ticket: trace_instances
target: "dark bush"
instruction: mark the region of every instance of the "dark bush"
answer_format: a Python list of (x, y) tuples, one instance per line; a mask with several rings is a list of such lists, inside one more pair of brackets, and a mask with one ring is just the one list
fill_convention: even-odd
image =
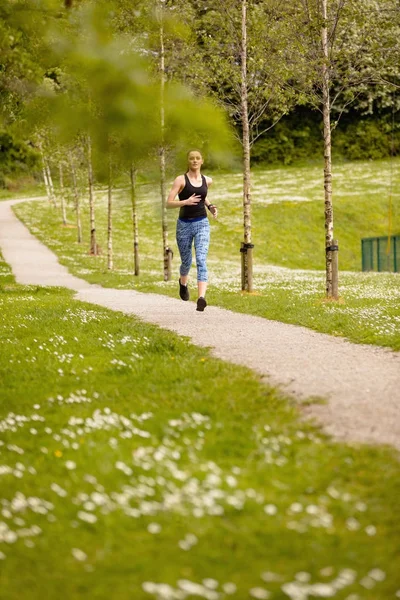
[(4, 130), (0, 132), (0, 186), (4, 187), (7, 178), (12, 178), (28, 174), (32, 169), (37, 168), (39, 161), (39, 155), (32, 146), (13, 137), (11, 133)]
[[(283, 164), (287, 165), (295, 162), (320, 159), (323, 154), (322, 118), (320, 113), (302, 108), (299, 108), (291, 114), (283, 118), (276, 126), (261, 137), (254, 145), (252, 149), (252, 164), (266, 165), (271, 164)], [(332, 150), (334, 158), (350, 160), (380, 159), (389, 157), (393, 151), (396, 156), (400, 151), (400, 125), (392, 126), (392, 115), (388, 113), (377, 116), (363, 117), (354, 112), (344, 116), (333, 131), (332, 136)]]
[[(391, 155), (392, 147), (392, 125), (385, 120), (378, 121), (370, 119), (362, 119), (355, 123), (351, 123), (345, 128), (338, 128), (333, 135), (333, 146), (335, 153), (349, 160), (370, 159), (378, 159), (385, 158)], [(400, 132), (395, 130), (393, 137), (393, 146), (394, 156), (399, 152)]]

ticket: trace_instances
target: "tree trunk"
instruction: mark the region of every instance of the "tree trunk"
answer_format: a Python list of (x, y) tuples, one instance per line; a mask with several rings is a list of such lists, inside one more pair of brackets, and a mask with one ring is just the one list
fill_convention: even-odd
[(52, 201), (50, 188), (49, 184), (45, 158), (42, 145), (41, 143), (37, 146), (39, 147), (42, 163), (42, 170), (44, 182), (46, 190), (46, 194), (48, 198), (49, 203), (50, 202)]
[(252, 254), (253, 246), (251, 240), (251, 183), (250, 160), (250, 138), (249, 129), (248, 106), (247, 67), (247, 0), (242, 0), (242, 17), (241, 50), (241, 102), (242, 120), (243, 166), (243, 206), (244, 228), (244, 242), (241, 247), (242, 257), (242, 289), (249, 292), (253, 291), (253, 277)]
[(160, 185), (161, 199), (162, 221), (163, 251), (163, 261), (164, 281), (171, 281), (171, 258), (172, 254), (168, 245), (168, 227), (166, 203), (166, 154), (164, 138), (165, 126), (165, 108), (164, 101), (165, 77), (165, 57), (164, 40), (163, 5), (162, 0), (160, 0), (160, 117), (161, 137), (160, 160)]
[(63, 165), (61, 161), (59, 164), (59, 177), (60, 193), (60, 197), (62, 216), (63, 225), (65, 226), (67, 223), (66, 213), (65, 200), (64, 190), (63, 173)]
[(328, 298), (337, 298), (338, 294), (337, 285), (333, 286), (333, 281), (337, 282), (338, 278), (338, 273), (333, 273), (333, 265), (337, 265), (337, 260), (333, 261), (333, 252), (337, 252), (338, 246), (333, 244), (333, 214), (332, 191), (332, 166), (331, 143), (331, 129), (330, 86), (329, 46), (328, 35), (327, 8), (328, 0), (321, 0), (322, 14), (322, 29), (321, 33), (323, 58), (322, 73), (323, 99), (323, 119), (324, 141), (324, 191), (325, 213), (325, 241), (326, 263), (326, 294)]
[(138, 224), (137, 210), (136, 197), (136, 170), (132, 164), (130, 169), (131, 191), (132, 212), (133, 226), (134, 255), (134, 272), (135, 276), (139, 276), (140, 269), (139, 260), (139, 247)]
[(107, 249), (107, 262), (108, 270), (113, 270), (113, 263), (112, 230), (112, 172), (111, 155), (109, 158), (109, 165), (108, 188), (108, 230)]
[(50, 193), (51, 200), (55, 208), (57, 207), (56, 199), (53, 182), (51, 172), (50, 166), (48, 161), (46, 157), (45, 159), (45, 167), (47, 172), (47, 176)]
[(69, 155), (69, 160), (71, 172), (71, 176), (73, 185), (74, 198), (75, 202), (76, 220), (77, 224), (77, 239), (78, 243), (82, 243), (82, 232), (80, 212), (80, 205), (79, 192), (77, 184), (76, 170), (72, 154), (71, 152)]
[(93, 256), (98, 254), (98, 249), (96, 241), (95, 213), (94, 191), (93, 190), (94, 182), (93, 178), (92, 155), (92, 151), (91, 138), (88, 134), (87, 139), (87, 150), (88, 172), (89, 200), (90, 226), (90, 252)]

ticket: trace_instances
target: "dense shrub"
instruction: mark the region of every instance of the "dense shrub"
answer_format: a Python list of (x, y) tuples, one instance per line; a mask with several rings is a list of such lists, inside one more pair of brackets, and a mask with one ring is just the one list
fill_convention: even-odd
[(368, 159), (376, 159), (385, 158), (391, 155), (393, 138), (393, 150), (395, 155), (398, 154), (400, 146), (400, 132), (395, 129), (392, 136), (392, 128), (390, 123), (386, 120), (377, 121), (370, 119), (363, 119), (356, 122), (350, 123), (344, 128), (339, 128), (334, 132), (333, 141), (333, 146), (336, 154), (338, 154), (349, 160)]
[(39, 155), (32, 147), (25, 143), (16, 139), (10, 132), (4, 130), (0, 132), (0, 186), (4, 188), (8, 180), (12, 180), (17, 177), (26, 175), (39, 165)]
[[(323, 153), (322, 119), (320, 114), (301, 108), (281, 120), (277, 125), (258, 140), (254, 145), (252, 151), (252, 164), (289, 164), (300, 161), (319, 159)], [(351, 160), (380, 159), (390, 157), (393, 148), (394, 156), (400, 153), (400, 124), (395, 123), (393, 130), (391, 114), (369, 117), (362, 117), (355, 112), (347, 115), (340, 120), (332, 135), (332, 149), (334, 157)]]
[(316, 117), (312, 112), (302, 109), (283, 118), (274, 128), (270, 130), (255, 143), (252, 150), (252, 158), (253, 164), (284, 164), (286, 165), (312, 157), (316, 157), (320, 156), (323, 148), (323, 143), (321, 131), (321, 125)]

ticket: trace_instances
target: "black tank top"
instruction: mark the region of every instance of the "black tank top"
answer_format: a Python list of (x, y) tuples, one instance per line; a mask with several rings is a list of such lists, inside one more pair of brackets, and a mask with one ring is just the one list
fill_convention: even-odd
[(192, 185), (186, 173), (185, 174), (185, 186), (179, 194), (179, 200), (185, 200), (194, 194), (201, 196), (201, 200), (197, 205), (187, 206), (183, 206), (180, 208), (179, 217), (181, 219), (190, 219), (202, 217), (207, 217), (205, 205), (205, 200), (207, 196), (208, 188), (206, 179), (202, 174), (202, 185), (198, 187)]

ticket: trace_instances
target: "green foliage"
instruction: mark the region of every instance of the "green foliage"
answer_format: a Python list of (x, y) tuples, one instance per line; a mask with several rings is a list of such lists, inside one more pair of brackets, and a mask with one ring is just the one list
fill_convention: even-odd
[(63, 18), (58, 0), (2, 0), (0, 8), (0, 123), (4, 126), (19, 119), (25, 103), (31, 98), (43, 78), (47, 68), (52, 66), (52, 56), (47, 37), (50, 28), (55, 21)]
[(254, 145), (252, 149), (252, 160), (255, 165), (271, 165), (275, 164), (288, 165), (298, 161), (302, 161), (312, 159), (316, 159), (320, 157), (323, 149), (323, 143), (321, 131), (321, 120), (318, 114), (309, 110), (302, 108), (298, 108), (291, 114), (282, 118), (280, 122), (272, 129), (261, 137)]
[[(397, 0), (382, 0), (378, 3), (374, 0), (330, 0), (326, 3), (327, 11), (328, 56), (330, 99), (331, 114), (340, 114), (349, 110), (353, 102), (362, 113), (371, 113), (376, 107), (385, 108), (391, 103), (396, 90), (387, 83), (391, 81), (398, 84), (399, 78), (398, 62), (400, 13)], [(297, 71), (295, 78), (296, 86), (302, 90), (309, 104), (316, 108), (321, 108), (323, 102), (321, 68), (325, 61), (321, 45), (321, 34), (322, 22), (321, 2), (315, 0), (295, 3), (298, 10), (297, 17), (294, 21), (294, 34), (298, 39), (298, 52), (300, 59), (297, 63)]]
[[(159, 147), (161, 140), (160, 113), (160, 83), (152, 77), (149, 61), (149, 50), (137, 47), (124, 33), (116, 34), (110, 26), (115, 16), (109, 4), (88, 2), (72, 14), (69, 27), (64, 31), (61, 26), (53, 31), (54, 51), (61, 66), (59, 70), (48, 72), (48, 77), (29, 107), (28, 120), (38, 128), (45, 126), (49, 136), (69, 144), (73, 143), (77, 137), (90, 134), (95, 152), (99, 157), (97, 163), (104, 166), (108, 161), (109, 148), (118, 154), (118, 162), (128, 165), (142, 159)], [(200, 141), (202, 146), (217, 154), (220, 159), (230, 154), (229, 149), (231, 136), (223, 112), (211, 102), (197, 98), (184, 86), (169, 81), (165, 89), (165, 108), (166, 126), (164, 137), (166, 143), (178, 149)]]
[(393, 132), (391, 126), (390, 119), (382, 119), (379, 121), (369, 118), (365, 118), (354, 122), (350, 122), (346, 127), (340, 127), (334, 133), (334, 152), (349, 160), (368, 159), (378, 159), (387, 157), (391, 155), (398, 156), (400, 149), (400, 128), (399, 124), (395, 125), (395, 129)]
[(5, 186), (5, 178), (10, 175), (14, 178), (30, 172), (35, 168), (38, 167), (39, 157), (36, 151), (29, 145), (17, 139), (8, 131), (0, 131), (0, 187)]
[[(273, 0), (269, 0), (262, 2), (248, 2), (246, 25), (247, 33), (247, 70), (246, 74), (247, 104), (251, 144), (261, 135), (260, 121), (268, 121), (269, 127), (293, 105), (295, 96), (294, 89), (287, 84), (293, 75), (293, 64), (282, 59), (285, 53), (290, 54), (293, 38), (287, 13), (288, 7)], [(198, 39), (198, 54), (196, 58), (205, 88), (226, 110), (237, 129), (239, 137), (242, 126), (242, 45), (241, 38), (242, 2), (235, 0), (227, 0), (222, 4), (217, 0), (212, 0), (198, 10), (199, 14), (193, 26)]]
[[(283, 117), (278, 124), (255, 143), (252, 149), (252, 162), (257, 165), (285, 165), (318, 160), (322, 155), (323, 150), (322, 123), (319, 113), (303, 107), (297, 107), (290, 115)], [(355, 160), (382, 159), (393, 155), (398, 156), (400, 147), (400, 126), (397, 122), (398, 117), (396, 112), (393, 127), (391, 111), (382, 111), (375, 116), (363, 116), (357, 111), (353, 111), (347, 115), (343, 116), (332, 133), (332, 144), (333, 156), (338, 159)]]

